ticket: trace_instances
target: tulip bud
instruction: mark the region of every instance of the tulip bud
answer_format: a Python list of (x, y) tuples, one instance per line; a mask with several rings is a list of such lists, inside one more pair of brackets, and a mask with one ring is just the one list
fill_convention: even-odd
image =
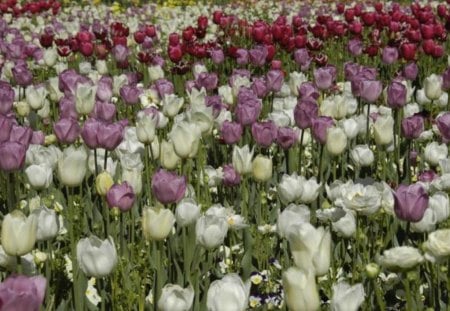
[(252, 165), (252, 172), (253, 176), (256, 181), (264, 182), (270, 180), (272, 176), (272, 159), (261, 155), (259, 155), (253, 160)]
[(374, 279), (378, 277), (380, 271), (380, 267), (375, 263), (368, 263), (365, 268), (367, 276), (371, 279)]
[(146, 207), (143, 212), (142, 224), (143, 228), (143, 232), (146, 239), (153, 240), (164, 240), (170, 233), (175, 223), (175, 217), (172, 212), (168, 209), (156, 207)]
[(37, 227), (37, 220), (35, 216), (31, 215), (27, 217), (19, 210), (14, 210), (14, 211), (6, 215), (2, 222), (1, 239), (1, 243), (5, 252), (9, 255), (14, 256), (22, 256), (30, 252), (34, 247), (36, 241)]
[(97, 193), (98, 194), (102, 196), (105, 196), (108, 191), (112, 186), (114, 182), (111, 176), (107, 171), (103, 171), (102, 173), (98, 174), (95, 181), (95, 185)]

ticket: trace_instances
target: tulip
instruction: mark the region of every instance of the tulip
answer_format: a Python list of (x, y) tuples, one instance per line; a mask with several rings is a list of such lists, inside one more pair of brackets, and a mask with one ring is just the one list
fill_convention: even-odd
[(30, 252), (34, 247), (36, 241), (37, 227), (38, 224), (35, 216), (31, 215), (27, 217), (19, 210), (15, 210), (5, 216), (2, 223), (1, 238), (1, 243), (5, 252), (11, 256), (22, 256)]
[[(129, 169), (123, 166), (122, 169), (122, 180), (130, 185), (135, 195), (139, 195), (141, 193), (142, 189), (142, 184), (143, 168), (131, 168)], [(152, 143), (152, 150), (154, 149)], [(154, 152), (154, 156), (156, 160), (156, 157)]]
[(443, 92), (442, 89), (442, 85), (443, 81), (442, 76), (436, 75), (437, 74), (433, 74), (424, 79), (424, 91), (427, 98), (431, 100), (437, 100), (441, 96)]
[(278, 129), (277, 134), (276, 141), (279, 146), (285, 150), (289, 149), (291, 147), (296, 143), (298, 138), (298, 134), (296, 131), (289, 127), (283, 127)]
[(418, 249), (410, 246), (398, 246), (384, 251), (382, 256), (380, 256), (378, 260), (380, 265), (388, 269), (393, 270), (408, 270), (421, 263), (425, 260)]
[(328, 129), (332, 127), (334, 124), (334, 122), (332, 118), (324, 116), (322, 116), (316, 118), (312, 120), (312, 135), (320, 144), (324, 144), (326, 143), (327, 133)]
[(25, 169), (25, 173), (30, 184), (33, 188), (38, 189), (48, 188), (52, 182), (53, 178), (53, 171), (51, 167), (45, 164), (34, 164), (29, 166)]
[(350, 153), (350, 157), (355, 164), (360, 167), (364, 167), (369, 166), (373, 163), (374, 159), (374, 154), (367, 145), (357, 145), (352, 149)]
[(403, 69), (403, 76), (407, 79), (411, 81), (415, 80), (418, 74), (418, 69), (419, 71), (417, 64), (414, 62), (409, 62)]
[(196, 221), (200, 216), (200, 207), (193, 198), (184, 198), (178, 203), (176, 207), (175, 214), (177, 224), (183, 227), (195, 223)]
[(272, 160), (271, 158), (265, 157), (261, 155), (259, 155), (253, 160), (252, 165), (252, 173), (255, 180), (260, 182), (264, 182), (270, 180), (272, 176), (272, 166), (273, 168)]
[(227, 274), (221, 279), (211, 283), (207, 293), (207, 307), (208, 311), (215, 311), (228, 310), (243, 311), (247, 309), (249, 295), (250, 291), (251, 283), (249, 282), (244, 283), (237, 274)]
[(84, 115), (88, 115), (94, 109), (97, 86), (93, 86), (87, 83), (82, 84), (80, 83), (77, 87), (75, 93), (75, 107), (78, 114)]
[(397, 48), (393, 47), (386, 46), (383, 50), (382, 53), (382, 60), (384, 64), (390, 65), (396, 62), (398, 58), (398, 52)]
[(57, 122), (53, 125), (53, 129), (56, 136), (59, 142), (67, 144), (71, 144), (74, 143), (82, 131), (79, 124), (77, 120), (72, 118), (62, 118)]
[(300, 177), (295, 173), (291, 175), (284, 174), (280, 182), (277, 187), (277, 191), (281, 201), (286, 204), (293, 202), (297, 200), (301, 197), (303, 191), (303, 187)]
[(424, 158), (430, 165), (435, 166), (439, 165), (439, 161), (446, 159), (448, 155), (448, 149), (446, 144), (440, 144), (440, 145), (436, 142), (430, 142), (425, 148), (424, 154)]
[(226, 120), (227, 121), (224, 121), (220, 130), (221, 134), (221, 136), (226, 144), (230, 144), (231, 145), (236, 143), (241, 139), (243, 132), (243, 128), (241, 124), (235, 122), (231, 122)]
[(362, 303), (364, 302), (365, 294), (364, 288), (361, 283), (351, 286), (344, 281), (340, 281), (340, 282), (333, 286), (333, 295), (331, 303), (331, 310), (336, 311), (357, 311)]
[(447, 112), (441, 115), (436, 118), (436, 124), (442, 137), (446, 140), (450, 140), (450, 112)]
[(73, 187), (77, 186), (81, 184), (86, 174), (87, 170), (87, 160), (88, 156), (86, 151), (83, 147), (77, 148), (70, 146), (64, 150), (62, 157), (58, 161), (58, 165), (57, 169), (58, 177), (61, 183), (66, 186)]
[(194, 291), (192, 287), (184, 288), (176, 284), (167, 284), (162, 288), (162, 292), (160, 297), (158, 301), (158, 309), (162, 311), (189, 311), (193, 303), (194, 297)]
[(241, 148), (236, 145), (233, 147), (232, 162), (233, 166), (237, 172), (242, 175), (252, 172), (252, 161), (254, 150), (249, 151), (249, 146), (247, 145)]
[(169, 204), (178, 202), (184, 197), (186, 190), (186, 177), (182, 176), (179, 176), (175, 173), (166, 171), (160, 168), (153, 176), (151, 186), (153, 195), (155, 196), (157, 200), (163, 204)]
[(114, 185), (110, 187), (106, 194), (106, 200), (110, 208), (119, 208), (122, 212), (126, 212), (132, 208), (135, 201), (135, 194), (132, 187), (125, 180), (123, 183)]
[(382, 91), (382, 85), (381, 81), (373, 80), (364, 80), (360, 82), (360, 93), (361, 99), (368, 103), (372, 103), (376, 102)]
[(11, 110), (13, 106), (15, 96), (15, 92), (14, 90), (9, 83), (2, 81), (0, 81), (0, 114), (4, 115), (8, 114)]
[(198, 148), (200, 141), (201, 135), (201, 131), (199, 127), (195, 124), (187, 121), (182, 121), (175, 124), (169, 134), (169, 136), (173, 143), (175, 153), (181, 158), (192, 158), (197, 154)]
[(327, 130), (326, 147), (330, 155), (336, 156), (342, 154), (342, 153), (345, 149), (347, 145), (347, 137), (345, 134), (344, 130), (338, 127), (332, 127)]
[(309, 67), (312, 60), (311, 56), (310, 56), (308, 51), (306, 48), (302, 48), (297, 50), (294, 52), (294, 60), (300, 67), (302, 71), (306, 71)]
[(223, 185), (226, 186), (230, 187), (235, 186), (240, 184), (241, 180), (241, 178), (239, 174), (234, 168), (233, 166), (228, 164), (229, 165), (224, 165), (223, 170)]
[(290, 204), (278, 215), (277, 224), (277, 232), (281, 238), (287, 238), (288, 234), (292, 231), (294, 226), (303, 223), (310, 223), (310, 211), (307, 205), (300, 205)]
[(143, 232), (146, 239), (157, 240), (164, 240), (171, 232), (176, 220), (171, 210), (163, 208), (153, 207), (146, 207), (143, 212), (142, 220)]
[(108, 102), (111, 100), (113, 93), (113, 80), (112, 78), (107, 76), (102, 76), (104, 77), (101, 77), (97, 84), (96, 96), (100, 101), (104, 102)]
[(374, 127), (374, 136), (375, 140), (378, 145), (388, 145), (393, 141), (394, 137), (394, 119), (389, 115), (385, 116), (379, 116), (374, 124), (373, 129)]
[(257, 144), (258, 144), (265, 148), (268, 148), (272, 143), (275, 139), (277, 135), (277, 129), (275, 124), (271, 121), (267, 121), (263, 122), (257, 122), (253, 123), (251, 128), (252, 134), (253, 137)]
[(263, 98), (267, 95), (268, 91), (267, 84), (264, 78), (257, 78), (253, 80), (251, 87), (251, 88), (258, 98)]
[(310, 223), (301, 223), (291, 227), (289, 232), (287, 234), (294, 259), (295, 265), (300, 268), (314, 271), (318, 277), (327, 273), (330, 265), (331, 245), (331, 234), (322, 227), (316, 229)]
[(184, 98), (178, 96), (174, 94), (167, 94), (162, 97), (163, 113), (168, 117), (173, 117), (177, 115), (179, 111), (182, 107), (184, 103)]
[(262, 109), (262, 105), (260, 100), (255, 97), (248, 97), (243, 100), (239, 100), (239, 94), (238, 97), (238, 103), (236, 107), (235, 112), (238, 122), (242, 125), (250, 125), (254, 123), (258, 119)]
[(274, 69), (270, 70), (269, 71), (266, 76), (267, 86), (269, 90), (275, 92), (279, 92), (281, 89), (284, 79), (283, 72), (280, 70), (272, 70)]
[(208, 249), (212, 249), (217, 247), (223, 243), (228, 231), (229, 225), (225, 217), (218, 217), (214, 215), (206, 215), (202, 216), (197, 220), (195, 229), (196, 231), (196, 242), (202, 246)]
[(25, 159), (27, 147), (17, 142), (4, 142), (0, 144), (0, 169), (6, 172), (10, 172), (20, 170), (23, 166), (25, 162)]
[(134, 85), (125, 85), (120, 88), (120, 95), (126, 105), (133, 105), (138, 103), (139, 101), (139, 96), (142, 94), (143, 90)]
[(387, 87), (387, 101), (388, 105), (392, 108), (399, 108), (403, 107), (406, 103), (407, 99), (407, 89), (405, 85), (403, 83), (394, 81)]
[(38, 86), (38, 87), (30, 85), (26, 88), (25, 93), (26, 99), (31, 108), (35, 110), (38, 110), (42, 108), (44, 104), (46, 96), (48, 95), (48, 92), (44, 86)]
[(301, 129), (311, 128), (314, 119), (318, 117), (318, 112), (319, 108), (317, 104), (312, 101), (308, 100), (306, 101), (301, 101), (295, 106), (294, 111), (294, 117), (296, 125)]
[(118, 145), (123, 141), (124, 135), (124, 126), (120, 121), (115, 123), (109, 124), (103, 123), (99, 124), (97, 135), (98, 146), (106, 150), (112, 151), (117, 148)]
[(363, 50), (363, 44), (361, 40), (359, 39), (351, 39), (348, 43), (347, 47), (348, 51), (353, 55), (351, 56), (358, 56), (362, 54)]
[(102, 196), (106, 196), (107, 193), (109, 189), (113, 186), (114, 182), (111, 175), (106, 171), (102, 172), (103, 173), (98, 174), (95, 180), (96, 193)]
[(403, 136), (408, 139), (415, 139), (419, 138), (421, 134), (424, 130), (424, 121), (422, 116), (418, 115), (413, 115), (413, 116), (403, 119), (401, 123), (401, 131)]
[(30, 277), (22, 275), (13, 275), (5, 279), (0, 285), (0, 298), (2, 310), (18, 310), (39, 311), (41, 306), (43, 303), (45, 296), (47, 281), (43, 276), (36, 276)]
[(307, 310), (310, 311), (318, 310), (320, 307), (320, 298), (316, 283), (314, 272), (310, 270), (303, 270), (295, 267), (291, 267), (284, 272), (282, 278), (286, 304), (289, 309), (295, 311)]
[(160, 160), (161, 166), (167, 169), (171, 170), (176, 168), (181, 159), (178, 156), (175, 152), (173, 143), (164, 140), (161, 142), (160, 151)]
[(429, 199), (428, 195), (423, 187), (419, 184), (413, 184), (408, 186), (404, 185), (400, 185), (394, 193), (394, 197), (395, 201), (394, 209), (396, 216), (400, 219), (407, 221), (413, 222), (417, 222), (421, 220), (428, 206)]
[(210, 55), (211, 59), (214, 64), (221, 64), (224, 60), (225, 56), (224, 55), (223, 50), (219, 49), (214, 49), (210, 51)]
[(450, 248), (448, 242), (450, 235), (450, 229), (439, 229), (429, 234), (427, 240), (424, 244), (425, 254), (426, 259), (432, 262), (440, 262), (444, 260), (450, 256)]
[(117, 254), (114, 241), (111, 237), (102, 241), (97, 236), (91, 236), (91, 237), (82, 239), (77, 243), (76, 250), (78, 264), (83, 272), (88, 276), (92, 276), (96, 278), (101, 278), (110, 274), (117, 264)]
[(55, 211), (51, 209), (49, 209), (44, 206), (33, 211), (32, 214), (36, 217), (37, 221), (37, 228), (36, 237), (37, 241), (45, 241), (56, 237), (60, 229), (60, 225), (59, 218)]
[(13, 126), (16, 121), (15, 118), (13, 118), (7, 117), (1, 114), (0, 115), (0, 143), (7, 141), (8, 141), (10, 136), (11, 130)]

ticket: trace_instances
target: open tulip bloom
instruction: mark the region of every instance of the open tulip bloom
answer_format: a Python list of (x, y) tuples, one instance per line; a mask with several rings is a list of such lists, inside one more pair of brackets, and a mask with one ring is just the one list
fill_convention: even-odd
[(294, 310), (446, 310), (450, 308), (450, 202), (450, 97), (450, 0), (410, 1), (313, 1), (283, 1), (280, 6), (266, 1), (253, 1), (251, 6), (233, 1), (162, 0), (156, 4), (143, 1), (113, 1), (0, 0), (0, 197), (1, 228), (0, 263), (2, 278), (0, 285), (0, 310), (68, 309), (73, 310)]

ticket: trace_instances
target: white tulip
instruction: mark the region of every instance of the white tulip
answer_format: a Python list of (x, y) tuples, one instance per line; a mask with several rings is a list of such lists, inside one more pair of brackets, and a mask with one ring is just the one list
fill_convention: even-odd
[(168, 142), (165, 140), (163, 140), (160, 145), (160, 162), (162, 166), (163, 167), (169, 170), (175, 169), (180, 161), (181, 161), (181, 159), (176, 153), (174, 149), (174, 145), (172, 142)]
[(437, 100), (442, 94), (442, 84), (443, 80), (441, 75), (431, 74), (431, 75), (424, 79), (424, 91), (427, 98), (431, 100)]
[(265, 157), (261, 155), (257, 155), (259, 156), (256, 156), (252, 163), (252, 170), (253, 178), (257, 181), (264, 182), (270, 180), (272, 176), (272, 166), (273, 168), (272, 160), (271, 158)]
[(25, 90), (26, 101), (32, 109), (37, 110), (41, 109), (44, 105), (46, 97), (48, 94), (48, 92), (46, 88), (42, 86), (37, 87), (33, 85), (29, 85)]
[(165, 78), (164, 77), (164, 72), (160, 65), (156, 65), (154, 66), (150, 66), (148, 67), (148, 71), (150, 82), (153, 82), (159, 79)]
[(150, 143), (155, 139), (156, 131), (156, 127), (158, 120), (157, 116), (155, 115), (149, 115), (145, 113), (141, 112), (139, 112), (137, 117), (136, 128), (136, 133), (137, 137), (140, 142), (145, 144)]
[(332, 127), (327, 130), (326, 147), (326, 148), (330, 155), (336, 156), (342, 154), (345, 149), (347, 145), (347, 137), (345, 134), (344, 130), (338, 127)]
[(25, 169), (25, 173), (27, 177), (28, 181), (33, 188), (38, 189), (48, 188), (53, 180), (53, 171), (51, 167), (45, 164), (32, 164)]
[(342, 127), (348, 139), (353, 139), (357, 136), (360, 131), (360, 127), (358, 122), (355, 119), (352, 118), (348, 119), (342, 120), (340, 126)]
[(382, 256), (380, 256), (379, 260), (379, 264), (388, 269), (394, 270), (403, 269), (409, 269), (424, 261), (423, 257), (418, 249), (410, 246), (398, 246), (384, 251)]
[(315, 273), (311, 270), (305, 270), (295, 267), (291, 267), (284, 272), (282, 277), (286, 303), (289, 310), (296, 311), (314, 311), (320, 309), (320, 299), (315, 278)]
[(378, 145), (388, 145), (392, 142), (394, 138), (394, 134), (393, 130), (394, 126), (394, 120), (392, 116), (388, 115), (383, 115), (385, 116), (378, 116), (373, 126), (374, 132), (374, 136), (375, 140)]
[(49, 67), (53, 67), (56, 64), (58, 56), (56, 49), (50, 48), (46, 49), (44, 49), (43, 58), (45, 65)]
[(370, 148), (366, 145), (357, 145), (351, 150), (350, 155), (350, 156), (352, 160), (357, 166), (362, 167), (370, 166), (373, 163), (374, 159), (374, 154)]
[(4, 250), (8, 255), (15, 256), (22, 256), (30, 252), (34, 247), (36, 241), (37, 227), (38, 224), (35, 215), (31, 215), (27, 217), (19, 210), (15, 210), (5, 216), (2, 223), (1, 236), (1, 244)]
[(212, 215), (204, 215), (199, 218), (196, 223), (196, 239), (197, 243), (203, 246), (208, 249), (211, 249), (217, 247), (222, 244), (227, 234), (229, 226), (227, 220), (223, 217), (219, 217)]
[(174, 94), (165, 94), (163, 100), (162, 98), (163, 113), (168, 117), (172, 117), (176, 116), (182, 107), (184, 103), (184, 98), (178, 96)]
[(92, 112), (95, 104), (96, 95), (97, 87), (88, 83), (79, 84), (78, 85), (75, 91), (75, 106), (77, 113), (83, 115), (87, 115)]
[(61, 183), (66, 186), (73, 187), (77, 186), (81, 184), (86, 174), (87, 170), (87, 160), (88, 156), (86, 151), (84, 147), (77, 148), (70, 146), (64, 150), (63, 154), (61, 158), (58, 162), (58, 177)]
[(254, 152), (253, 148), (250, 152), (250, 150), (248, 144), (243, 147), (239, 147), (236, 145), (234, 145), (232, 157), (232, 162), (233, 166), (238, 173), (242, 175), (253, 172), (252, 171), (252, 160)]
[(207, 293), (207, 311), (223, 311), (227, 310), (232, 311), (243, 311), (247, 309), (251, 283), (248, 280), (245, 284), (237, 274), (229, 274), (220, 279), (211, 283)]
[(298, 200), (301, 196), (303, 192), (303, 186), (300, 178), (295, 172), (291, 175), (284, 174), (280, 182), (277, 186), (277, 192), (280, 199), (282, 203), (287, 204)]
[(306, 223), (310, 223), (310, 211), (307, 205), (300, 205), (290, 204), (278, 215), (277, 224), (277, 231), (281, 238), (285, 238), (290, 231), (292, 226), (297, 224)]
[(427, 241), (424, 243), (425, 255), (426, 259), (432, 262), (437, 262), (441, 261), (449, 256), (450, 256), (450, 229), (439, 229), (429, 234)]
[(301, 186), (303, 190), (300, 196), (300, 201), (303, 203), (307, 203), (305, 204), (311, 203), (316, 200), (319, 194), (319, 192), (322, 186), (322, 184), (317, 182), (317, 181), (316, 177), (312, 177), (308, 179), (306, 179), (302, 176), (300, 176), (299, 179)]
[(49, 209), (44, 206), (40, 208), (33, 211), (32, 213), (36, 216), (37, 220), (37, 228), (36, 239), (39, 241), (43, 241), (51, 239), (57, 236), (58, 232), (59, 232), (60, 228), (59, 218), (55, 211), (51, 209)]
[(443, 143), (439, 145), (438, 142), (431, 142), (425, 147), (424, 156), (425, 160), (431, 165), (435, 166), (439, 165), (439, 161), (446, 159), (448, 155), (448, 149), (447, 145)]
[(350, 286), (346, 281), (342, 281), (333, 286), (333, 295), (331, 303), (331, 311), (357, 311), (362, 303), (364, 302), (365, 296), (364, 286), (360, 283)]
[(174, 150), (178, 157), (183, 158), (192, 158), (197, 154), (198, 148), (200, 142), (201, 134), (200, 128), (196, 124), (186, 121), (182, 121), (174, 125), (169, 135), (170, 138), (173, 143)]
[(201, 211), (200, 207), (194, 199), (190, 198), (184, 198), (178, 203), (175, 211), (175, 215), (177, 224), (183, 227), (195, 223), (196, 221), (200, 216), (200, 211)]
[(143, 212), (142, 223), (144, 235), (146, 239), (157, 240), (164, 240), (170, 233), (175, 223), (175, 217), (170, 209), (155, 207), (146, 207)]
[(160, 297), (158, 301), (158, 309), (162, 311), (186, 311), (190, 310), (193, 303), (194, 297), (194, 291), (192, 285), (187, 288), (183, 288), (176, 284), (167, 284), (162, 288), (162, 292)]
[(83, 272), (88, 276), (92, 276), (98, 278), (104, 277), (110, 274), (117, 264), (117, 254), (114, 241), (111, 237), (102, 241), (97, 236), (90, 236), (92, 237), (81, 239), (77, 244), (76, 251), (78, 264)]
[(338, 220), (334, 222), (332, 222), (332, 227), (333, 231), (337, 232), (342, 235), (342, 236), (347, 238), (351, 237), (355, 234), (356, 230), (356, 218), (354, 214), (350, 211), (345, 211), (345, 215)]

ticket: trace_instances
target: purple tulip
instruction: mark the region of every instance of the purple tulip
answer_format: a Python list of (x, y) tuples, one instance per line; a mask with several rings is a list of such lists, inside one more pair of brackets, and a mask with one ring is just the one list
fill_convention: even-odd
[(333, 84), (336, 78), (336, 68), (333, 66), (325, 66), (314, 70), (314, 73), (313, 73), (316, 86), (321, 90), (326, 90), (330, 88)]
[(267, 95), (268, 91), (267, 84), (264, 78), (255, 78), (252, 83), (251, 88), (258, 98), (263, 98)]
[(424, 121), (422, 116), (418, 115), (413, 115), (402, 120), (401, 125), (401, 131), (403, 136), (408, 139), (417, 139), (424, 130)]
[(139, 103), (139, 97), (142, 93), (142, 89), (138, 87), (135, 85), (125, 85), (120, 88), (120, 95), (126, 105), (133, 105)]
[(123, 183), (114, 185), (107, 191), (106, 195), (106, 199), (107, 203), (110, 208), (115, 208), (115, 207), (119, 208), (123, 213), (131, 209), (135, 201), (135, 194), (132, 187), (125, 180)]
[(32, 129), (29, 127), (14, 125), (13, 125), (11, 130), (10, 135), (9, 141), (13, 142), (17, 142), (27, 147), (28, 147), (29, 144), (31, 140), (33, 133)]
[(169, 81), (165, 79), (157, 79), (159, 80), (155, 81), (154, 86), (160, 98), (164, 98), (164, 95), (169, 95), (174, 93), (174, 85)]
[(364, 80), (360, 82), (359, 88), (361, 99), (368, 103), (372, 103), (376, 102), (380, 95), (381, 95), (383, 87), (381, 81), (375, 80)]
[(259, 45), (249, 51), (249, 56), (250, 62), (254, 65), (259, 67), (263, 66), (266, 62), (266, 59), (268, 55), (268, 50), (266, 49), (268, 48), (263, 45)]
[(89, 118), (84, 122), (83, 127), (81, 131), (81, 136), (84, 142), (90, 149), (94, 149), (99, 147), (99, 143), (98, 140), (97, 135), (102, 124), (100, 121), (94, 118)]
[(53, 129), (56, 136), (58, 140), (62, 143), (68, 144), (72, 144), (78, 137), (81, 132), (81, 129), (76, 119), (68, 118), (63, 118), (54, 124)]
[(236, 52), (237, 57), (236, 58), (237, 64), (242, 65), (246, 65), (248, 62), (249, 54), (248, 56), (248, 51), (245, 49), (241, 49), (243, 48), (239, 49)]
[(363, 50), (363, 44), (361, 40), (359, 39), (350, 39), (347, 46), (348, 51), (353, 55), (351, 56), (358, 56), (362, 54)]
[(0, 114), (0, 143), (5, 141), (9, 140), (11, 130), (13, 126), (16, 122), (14, 121), (17, 121), (13, 118), (8, 117), (2, 114)]
[(294, 52), (294, 60), (296, 63), (296, 64), (300, 66), (301, 71), (306, 71), (309, 67), (311, 63), (312, 59), (309, 54), (308, 50), (304, 48), (300, 49), (299, 49)]
[(447, 112), (437, 118), (436, 120), (436, 124), (442, 137), (447, 141), (450, 141), (450, 112)]
[(349, 81), (353, 81), (353, 79), (357, 76), (361, 69), (361, 67), (359, 64), (351, 62), (348, 62), (344, 64), (344, 75), (346, 80)]
[(414, 62), (410, 62), (412, 63), (409, 63), (404, 67), (402, 72), (405, 79), (410, 80), (415, 80), (418, 74), (419, 69), (418, 68), (417, 64)]
[(216, 118), (217, 118), (222, 110), (222, 109), (226, 108), (226, 105), (223, 104), (221, 96), (217, 95), (213, 95), (211, 96), (206, 96), (205, 99), (205, 103), (206, 107), (212, 107), (213, 111), (213, 117)]
[(33, 131), (32, 137), (30, 143), (30, 144), (43, 145), (45, 142), (45, 134), (41, 131)]
[(46, 279), (41, 276), (36, 276), (30, 277), (22, 275), (11, 275), (0, 284), (0, 304), (1, 310), (34, 311), (39, 311), (45, 297), (46, 287)]
[(294, 119), (297, 126), (301, 129), (306, 129), (311, 127), (312, 125), (312, 120), (318, 117), (318, 111), (319, 107), (318, 106), (314, 101), (308, 100), (302, 100), (295, 106), (294, 111)]
[(392, 108), (399, 108), (403, 107), (406, 103), (407, 89), (405, 85), (399, 82), (395, 81), (392, 81), (387, 88), (387, 101), (388, 105)]
[(173, 172), (169, 172), (163, 169), (159, 169), (152, 177), (151, 187), (153, 195), (155, 196), (157, 200), (163, 204), (167, 204), (176, 203), (180, 201), (184, 197), (186, 189), (186, 176), (179, 176)]
[(307, 81), (309, 82), (303, 82), (298, 89), (300, 97), (303, 100), (311, 100), (315, 102), (319, 97), (320, 95), (319, 91), (315, 85), (314, 83)]
[(243, 132), (243, 128), (241, 124), (235, 122), (231, 122), (227, 120), (223, 122), (220, 132), (221, 132), (221, 136), (225, 143), (230, 145), (236, 143), (241, 139)]
[(416, 222), (420, 221), (423, 217), (426, 210), (428, 206), (429, 199), (428, 195), (423, 187), (419, 184), (413, 184), (408, 186), (406, 185), (400, 185), (394, 193), (394, 210), (396, 215), (399, 219), (412, 222)]
[(15, 94), (14, 90), (9, 83), (2, 81), (0, 81), (0, 114), (6, 114), (10, 112), (13, 106), (13, 103), (15, 98)]
[(201, 89), (203, 86), (207, 91), (211, 91), (217, 88), (218, 81), (218, 77), (216, 73), (211, 73), (203, 72), (198, 75), (198, 76), (195, 82), (198, 89)]
[(245, 92), (241, 92), (245, 88), (241, 88), (240, 92), (239, 91), (238, 98), (238, 103), (236, 107), (235, 112), (238, 122), (242, 125), (250, 125), (256, 121), (261, 113), (262, 107), (261, 100), (257, 99), (253, 92), (250, 91), (251, 95)]
[(327, 134), (327, 130), (334, 125), (334, 120), (330, 117), (325, 116), (321, 116), (312, 120), (312, 136), (322, 145), (326, 143)]
[(91, 81), (90, 80), (80, 75), (73, 69), (67, 69), (60, 74), (58, 79), (59, 85), (58, 83), (59, 90), (65, 94), (66, 95), (74, 95), (77, 88), (78, 83), (88, 83)]
[(431, 182), (437, 178), (438, 176), (438, 174), (432, 170), (426, 170), (422, 172), (418, 175), (418, 181), (427, 183)]
[(228, 164), (223, 166), (223, 185), (228, 187), (232, 187), (240, 184), (241, 178), (239, 174), (234, 168), (231, 164)]
[(75, 103), (75, 99), (74, 97), (70, 95), (71, 96), (65, 96), (60, 99), (59, 104), (59, 115), (61, 119), (64, 118), (71, 118), (76, 119), (78, 118), (78, 114), (76, 110)]
[(98, 81), (97, 85), (96, 98), (103, 102), (107, 102), (111, 100), (113, 93), (113, 79), (110, 77), (104, 76)]
[(26, 65), (17, 65), (12, 68), (12, 71), (13, 77), (16, 82), (19, 86), (25, 87), (31, 84), (33, 80), (33, 76), (31, 72), (27, 67)]
[(123, 63), (128, 60), (127, 59), (130, 53), (129, 49), (125, 46), (120, 44), (118, 45), (116, 45), (112, 50), (112, 54), (117, 63)]
[(284, 75), (282, 71), (280, 70), (269, 70), (266, 76), (266, 78), (267, 86), (269, 91), (277, 92), (281, 90), (282, 85), (284, 81)]
[(442, 87), (441, 85), (442, 90), (447, 91), (449, 91), (450, 89), (450, 67), (446, 69), (442, 75)]
[(114, 104), (106, 102), (99, 102), (97, 101), (94, 107), (94, 110), (91, 112), (90, 117), (96, 118), (100, 120), (108, 123), (112, 122), (116, 114), (116, 107)]
[(390, 65), (396, 62), (398, 58), (398, 52), (397, 48), (393, 47), (386, 46), (383, 50), (382, 53), (382, 59), (383, 63)]
[(225, 58), (224, 53), (222, 49), (217, 48), (210, 51), (210, 55), (211, 59), (214, 64), (219, 64), (223, 63), (224, 59)]
[(97, 139), (100, 147), (110, 151), (114, 150), (122, 141), (124, 136), (124, 126), (119, 122), (111, 124), (102, 123), (99, 127), (97, 134)]
[(251, 130), (253, 139), (255, 140), (257, 144), (265, 148), (267, 148), (273, 143), (277, 136), (277, 128), (273, 121), (264, 121), (262, 122), (256, 122), (252, 124)]
[(0, 169), (7, 172), (15, 171), (20, 170), (23, 166), (25, 162), (25, 158), (27, 147), (17, 142), (11, 142), (7, 141), (9, 142), (4, 142), (0, 144)]
[(293, 129), (289, 127), (284, 127), (278, 129), (276, 141), (279, 146), (285, 150), (289, 149), (291, 147), (296, 143), (298, 136), (297, 132)]

